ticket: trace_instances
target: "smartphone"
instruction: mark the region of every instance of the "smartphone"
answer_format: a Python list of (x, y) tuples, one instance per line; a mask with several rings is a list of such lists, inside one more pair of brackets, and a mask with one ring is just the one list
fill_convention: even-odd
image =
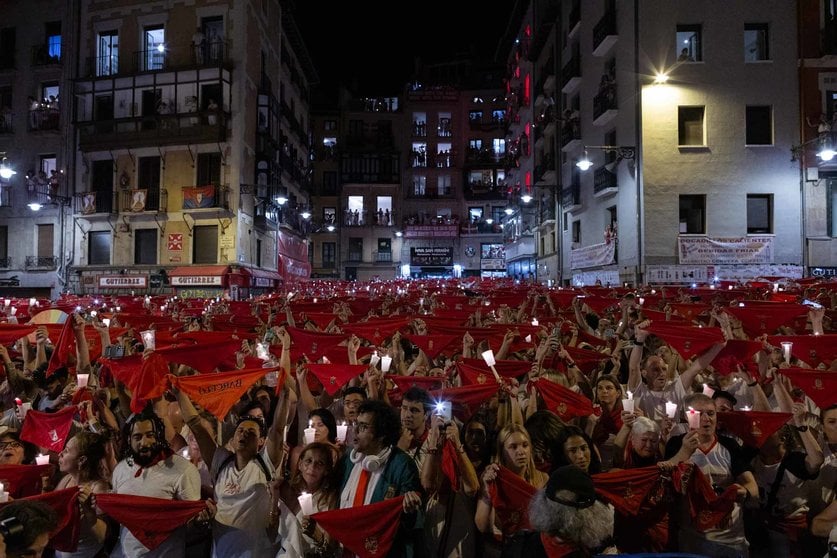
[(443, 418), (446, 423), (451, 422), (452, 418), (452, 403), (449, 401), (443, 401), (435, 403), (435, 414)]
[(814, 301), (808, 299), (804, 299), (802, 303), (804, 305), (810, 306), (813, 308), (818, 309), (822, 308), (822, 305)]

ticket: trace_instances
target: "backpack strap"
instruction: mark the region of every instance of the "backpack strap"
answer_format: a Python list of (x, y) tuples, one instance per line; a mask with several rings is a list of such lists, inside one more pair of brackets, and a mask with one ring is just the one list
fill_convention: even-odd
[[(213, 484), (216, 484), (221, 471), (228, 465), (235, 460), (236, 454), (231, 452), (221, 463), (215, 473), (213, 479)], [(273, 476), (270, 472), (269, 468), (262, 457), (261, 453), (256, 453), (256, 459), (257, 463), (264, 473), (268, 483), (273, 480)]]

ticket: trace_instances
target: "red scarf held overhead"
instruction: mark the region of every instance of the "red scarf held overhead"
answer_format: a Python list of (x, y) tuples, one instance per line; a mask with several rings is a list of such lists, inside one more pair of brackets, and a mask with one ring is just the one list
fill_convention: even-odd
[(647, 331), (661, 338), (681, 355), (682, 359), (690, 359), (705, 352), (716, 343), (722, 343), (724, 339), (721, 329), (716, 327), (708, 328), (700, 328), (689, 325), (675, 325), (664, 322), (651, 324), (647, 329)]
[(494, 483), (489, 484), (488, 490), (496, 516), (499, 521), (503, 535), (507, 537), (522, 529), (529, 529), (528, 509), (530, 501), (537, 489), (507, 468), (500, 466), (497, 478)]
[(651, 490), (659, 480), (662, 472), (658, 466), (653, 466), (596, 474), (592, 476), (598, 496), (615, 507), (618, 512), (625, 515), (636, 515)]
[[(508, 360), (496, 360), (495, 364), (495, 368), (500, 376), (506, 378), (516, 378), (525, 374), (531, 369), (532, 363), (528, 361)], [(472, 368), (472, 369), (491, 373), (490, 369), (482, 358), (464, 358), (457, 362)]]
[(421, 349), (429, 359), (434, 359), (443, 351), (449, 347), (453, 347), (455, 342), (459, 341), (459, 337), (455, 335), (418, 335), (412, 334), (404, 337)]
[(727, 341), (726, 345), (712, 361), (712, 366), (717, 373), (724, 375), (728, 375), (737, 371), (737, 366), (743, 366), (747, 363), (752, 361), (753, 356), (760, 351), (763, 343), (747, 340), (732, 339)]
[(776, 347), (780, 347), (782, 342), (787, 341), (793, 343), (792, 350), (792, 354), (801, 360), (812, 366), (816, 366), (821, 363), (830, 364), (837, 356), (837, 334), (827, 334), (825, 335), (816, 335), (772, 336), (768, 338), (769, 343)]
[(567, 421), (576, 417), (586, 417), (594, 412), (592, 401), (585, 396), (575, 392), (559, 384), (544, 378), (540, 378), (527, 384), (537, 389), (546, 404), (548, 409), (556, 413), (562, 420)]
[(237, 370), (232, 372), (203, 374), (179, 377), (168, 374), (168, 378), (174, 386), (186, 393), (194, 402), (198, 403), (222, 422), (232, 407), (247, 389), (266, 374), (277, 370), (279, 368), (264, 369), (259, 368), (246, 370)]
[(745, 446), (755, 448), (760, 448), (768, 438), (794, 416), (790, 413), (747, 411), (735, 411), (731, 412), (718, 412), (718, 425), (724, 427), (740, 438)]
[(200, 513), (206, 506), (204, 500), (186, 501), (156, 498), (124, 494), (96, 494), (96, 505), (119, 523), (124, 526), (145, 546), (150, 550), (154, 550), (170, 536), (172, 532)]
[(196, 344), (187, 344), (180, 346), (172, 346), (154, 351), (164, 358), (166, 362), (187, 365), (202, 373), (211, 372), (227, 357), (233, 356), (241, 346), (241, 341), (236, 339), (230, 339), (225, 342), (220, 342)]
[(803, 390), (807, 396), (817, 404), (821, 409), (829, 406), (837, 402), (837, 373), (824, 371), (796, 368), (785, 368), (778, 371), (789, 378), (795, 386)]
[(391, 548), (397, 531), (400, 525), (404, 495), (371, 504), (343, 509), (338, 509), (316, 513), (311, 516), (321, 527), (346, 548), (362, 558), (378, 558), (387, 555)]
[(460, 469), (458, 457), (458, 453), (451, 440), (446, 440), (442, 448), (442, 454), (441, 469), (444, 474), (449, 480), (453, 491), (458, 491), (459, 487), (459, 471)]
[(321, 364), (309, 363), (305, 365), (310, 372), (319, 380), (328, 394), (333, 396), (337, 392), (353, 378), (362, 374), (368, 367), (363, 364)]
[(448, 388), (429, 392), (435, 401), (451, 401), (453, 414), (462, 422), (466, 422), (482, 403), (488, 400), (494, 395), (498, 393), (499, 385), (495, 383), (482, 386), (467, 386), (456, 388)]
[(0, 323), (0, 344), (5, 345), (9, 345), (21, 338), (34, 332), (38, 326), (38, 324), (21, 325), (16, 324)]
[(56, 342), (46, 370), (46, 378), (50, 377), (57, 369), (68, 366), (70, 359), (75, 353), (75, 338), (72, 326), (74, 317), (71, 313), (67, 318), (63, 325), (57, 342)]
[(445, 376), (404, 376), (388, 374), (385, 378), (392, 381), (402, 393), (412, 387), (416, 386), (429, 391), (442, 389), (445, 380)]
[(338, 345), (350, 337), (346, 334), (332, 334), (292, 327), (285, 328), (290, 335), (294, 352), (305, 354), (312, 361), (318, 361), (329, 349)]
[(733, 306), (724, 308), (724, 311), (732, 314), (741, 321), (742, 327), (749, 337), (753, 338), (765, 333), (772, 334), (781, 326), (791, 321), (796, 317), (807, 313), (807, 307), (797, 304), (773, 303), (765, 304), (749, 305), (745, 302), (745, 307)]
[(31, 442), (37, 446), (46, 448), (55, 452), (59, 452), (63, 450), (66, 438), (72, 425), (73, 418), (77, 411), (76, 406), (68, 406), (55, 413), (48, 413), (32, 410), (26, 414), (20, 434), (21, 439)]

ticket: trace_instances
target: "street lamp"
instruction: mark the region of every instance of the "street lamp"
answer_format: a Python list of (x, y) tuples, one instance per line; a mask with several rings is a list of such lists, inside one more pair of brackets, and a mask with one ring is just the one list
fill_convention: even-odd
[(617, 163), (624, 159), (631, 160), (635, 160), (636, 156), (636, 147), (632, 146), (614, 146), (606, 145), (602, 146), (584, 146), (584, 156), (575, 164), (580, 170), (585, 171), (589, 170), (593, 165), (592, 161), (589, 159), (588, 150), (592, 149), (601, 150), (607, 152), (613, 152), (617, 153), (617, 158), (615, 162)]
[(0, 177), (4, 180), (8, 180), (17, 173), (12, 168), (8, 166), (7, 161), (6, 152), (0, 152)]

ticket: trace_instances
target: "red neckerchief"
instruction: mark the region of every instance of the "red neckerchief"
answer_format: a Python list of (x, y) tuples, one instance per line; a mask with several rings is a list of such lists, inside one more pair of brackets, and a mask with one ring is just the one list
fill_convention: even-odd
[(541, 532), (540, 536), (546, 555), (550, 558), (561, 558), (578, 550), (576, 547), (546, 533)]
[(602, 413), (601, 417), (596, 426), (593, 437), (593, 441), (598, 445), (605, 442), (610, 434), (616, 435), (623, 426), (621, 416), (622, 409), (621, 402), (614, 405), (614, 408), (609, 412), (605, 412), (604, 408), (601, 408)]
[(411, 441), (410, 447), (409, 448), (410, 450), (420, 448), (426, 440), (428, 436), (429, 432), (429, 428), (426, 426), (423, 433), (421, 437), (417, 438), (414, 437)]
[(154, 466), (158, 463), (165, 460), (174, 454), (173, 449), (166, 447), (161, 449), (148, 465), (144, 466), (140, 466), (134, 476), (137, 478), (142, 474), (143, 469), (149, 469)]

